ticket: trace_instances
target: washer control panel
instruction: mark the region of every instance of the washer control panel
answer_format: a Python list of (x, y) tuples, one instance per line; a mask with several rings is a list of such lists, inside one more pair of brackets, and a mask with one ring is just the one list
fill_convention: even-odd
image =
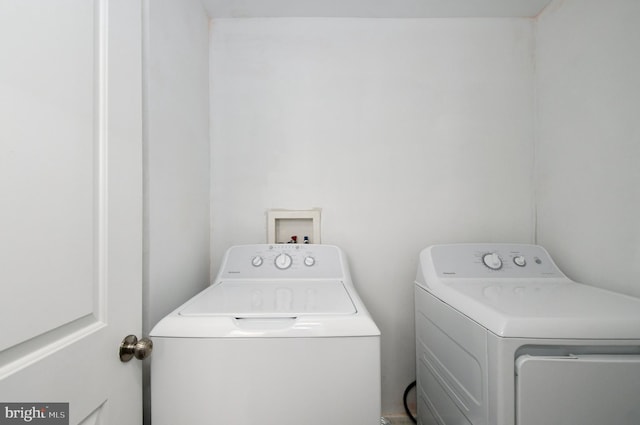
[(470, 278), (493, 277), (518, 277), (522, 278), (559, 277), (564, 276), (554, 263), (545, 249), (536, 245), (512, 244), (454, 244), (450, 245), (439, 245), (433, 246), (429, 249), (430, 259), (438, 276), (443, 277), (463, 277)]
[(263, 245), (246, 245), (234, 246), (228, 250), (221, 267), (222, 273), (218, 275), (227, 278), (263, 278), (267, 279), (288, 278), (318, 278), (337, 279), (342, 278), (345, 274), (341, 252), (337, 247), (329, 245), (301, 244), (265, 244)]

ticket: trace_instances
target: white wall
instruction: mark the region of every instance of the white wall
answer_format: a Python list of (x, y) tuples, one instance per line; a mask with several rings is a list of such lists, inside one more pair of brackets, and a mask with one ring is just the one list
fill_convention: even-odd
[(211, 111), (212, 269), (215, 273), (223, 252), (232, 244), (266, 242), (266, 209), (322, 207), (322, 242), (341, 246), (349, 257), (355, 284), (382, 331), (383, 412), (402, 412), (402, 391), (414, 378), (413, 284), (419, 251), (430, 244), (463, 241), (533, 241), (533, 21), (522, 19), (379, 20), (369, 19), (214, 19), (211, 30)]
[(640, 297), (640, 154), (640, 7), (640, 2), (633, 0), (565, 0), (555, 2), (539, 17), (537, 25), (537, 90), (538, 94), (537, 187), (538, 242), (547, 247), (565, 272), (576, 280)]
[[(209, 284), (209, 201), (208, 68), (208, 18), (199, 0), (146, 0), (144, 7), (144, 42), (145, 186), (145, 226), (143, 333), (147, 334), (159, 319)], [(148, 367), (145, 367), (145, 423), (149, 423)]]
[(208, 19), (199, 0), (154, 0), (146, 3), (145, 66), (145, 112), (146, 116), (145, 153), (145, 211), (147, 307), (145, 313), (145, 332), (149, 331), (158, 320), (192, 295), (204, 288), (209, 282), (209, 146), (208, 123)]
[[(211, 196), (212, 272), (216, 271), (223, 251), (232, 244), (264, 242), (266, 234), (265, 210), (269, 208), (323, 208), (323, 242), (343, 246), (350, 258), (355, 282), (383, 332), (383, 406), (386, 413), (401, 412), (401, 391), (414, 377), (412, 284), (419, 249), (432, 243), (466, 241), (533, 241), (533, 210), (537, 210), (537, 241), (548, 247), (560, 265), (574, 279), (640, 296), (640, 225), (636, 219), (639, 203), (640, 124), (636, 118), (640, 96), (639, 5), (635, 0), (555, 0), (537, 20), (535, 46), (531, 21), (522, 19), (384, 20), (362, 19), (262, 19), (214, 20), (208, 40), (207, 22), (197, 1), (155, 0), (147, 4), (147, 209), (145, 329), (208, 282), (208, 177), (207, 120), (211, 122)], [(211, 109), (207, 117), (207, 85), (211, 82)], [(206, 75), (209, 41), (211, 66), (210, 81)], [(531, 174), (534, 158), (536, 163), (536, 184)]]

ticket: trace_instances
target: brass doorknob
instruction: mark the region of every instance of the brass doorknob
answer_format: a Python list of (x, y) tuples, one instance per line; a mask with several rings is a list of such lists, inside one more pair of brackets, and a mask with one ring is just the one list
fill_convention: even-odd
[(150, 356), (153, 349), (153, 342), (149, 339), (145, 337), (138, 340), (135, 335), (128, 335), (121, 342), (119, 350), (119, 355), (121, 362), (128, 362), (134, 357), (140, 360), (142, 360)]

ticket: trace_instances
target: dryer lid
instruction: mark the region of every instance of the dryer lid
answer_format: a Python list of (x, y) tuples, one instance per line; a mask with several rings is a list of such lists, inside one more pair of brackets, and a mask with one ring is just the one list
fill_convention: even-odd
[(307, 315), (344, 315), (356, 313), (356, 309), (342, 281), (336, 280), (273, 281), (269, 280), (261, 281), (238, 281), (234, 280), (220, 282), (212, 286), (193, 299), (179, 311), (179, 315), (192, 317), (213, 316), (229, 316), (237, 318), (290, 317), (297, 317)]
[(448, 279), (446, 283), (440, 283), (429, 290), (434, 295), (497, 335), (504, 337), (607, 339), (640, 339), (640, 299), (564, 279), (525, 279), (517, 280)]

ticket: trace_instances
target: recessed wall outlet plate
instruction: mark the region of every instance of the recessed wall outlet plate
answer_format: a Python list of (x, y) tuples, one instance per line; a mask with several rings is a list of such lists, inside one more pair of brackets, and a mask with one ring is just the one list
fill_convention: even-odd
[(321, 243), (320, 232), (320, 226), (321, 210), (318, 208), (307, 210), (297, 210), (271, 209), (267, 211), (267, 243), (302, 243), (318, 244)]

